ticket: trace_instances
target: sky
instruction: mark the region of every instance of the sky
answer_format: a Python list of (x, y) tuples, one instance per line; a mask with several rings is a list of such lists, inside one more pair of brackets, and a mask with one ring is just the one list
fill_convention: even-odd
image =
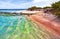
[(60, 0), (0, 0), (0, 9), (24, 9), (34, 6), (40, 7), (51, 6), (52, 3), (59, 1)]

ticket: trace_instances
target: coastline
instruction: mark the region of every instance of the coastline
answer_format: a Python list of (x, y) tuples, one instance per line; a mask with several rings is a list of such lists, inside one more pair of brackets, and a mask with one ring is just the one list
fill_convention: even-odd
[(46, 30), (47, 30), (53, 34), (58, 36), (59, 38), (60, 36), (60, 22), (59, 24), (54, 21), (55, 20), (52, 21), (48, 19), (44, 18), (46, 16), (40, 16), (43, 14), (39, 14), (43, 12), (39, 12), (39, 13), (35, 15), (31, 15), (29, 16), (32, 21), (33, 19), (33, 21), (38, 23), (36, 24), (42, 24), (44, 28), (45, 26)]

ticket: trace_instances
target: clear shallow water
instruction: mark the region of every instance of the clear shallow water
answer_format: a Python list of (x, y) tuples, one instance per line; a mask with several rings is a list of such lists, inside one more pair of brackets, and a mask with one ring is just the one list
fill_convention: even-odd
[[(17, 24), (18, 20), (19, 19), (23, 17), (21, 16), (0, 16), (0, 26), (12, 26), (16, 24)], [(12, 23), (14, 24), (11, 24)]]
[[(37, 39), (37, 38), (40, 39), (40, 35), (43, 36), (42, 32), (44, 31), (41, 29), (41, 33), (40, 30), (37, 28), (37, 25), (26, 17), (26, 16), (22, 15), (22, 16), (0, 16), (0, 39), (32, 39), (33, 38), (33, 39)], [(44, 39), (44, 37), (41, 37), (42, 38)], [(45, 31), (46, 32), (46, 31)], [(42, 35), (41, 34), (42, 34)], [(39, 36), (38, 35), (39, 35)], [(48, 36), (48, 35), (47, 35)]]
[(53, 37), (54, 35), (50, 33), (44, 28), (40, 25), (39, 25), (34, 22), (29, 18), (26, 17), (28, 16), (22, 15), (18, 16), (0, 16), (0, 39), (56, 39), (54, 38), (59, 39), (57, 37)]

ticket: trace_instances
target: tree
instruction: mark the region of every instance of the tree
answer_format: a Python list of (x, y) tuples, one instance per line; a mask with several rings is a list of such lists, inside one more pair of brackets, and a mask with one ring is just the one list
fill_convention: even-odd
[(60, 1), (58, 2), (56, 2), (52, 4), (52, 8), (57, 9), (55, 10), (60, 10)]
[(33, 6), (29, 8), (27, 9), (32, 11), (37, 9), (41, 9), (41, 7), (40, 7)]
[(50, 6), (46, 6), (45, 8), (44, 6), (44, 9), (51, 8)]
[(31, 10), (31, 11), (37, 8), (38, 7), (34, 6), (27, 9), (30, 10)]
[(59, 17), (60, 17), (60, 1), (56, 2), (52, 4), (53, 12), (53, 13)]

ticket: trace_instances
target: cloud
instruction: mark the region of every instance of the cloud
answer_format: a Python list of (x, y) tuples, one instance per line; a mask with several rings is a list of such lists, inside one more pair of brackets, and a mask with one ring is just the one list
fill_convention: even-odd
[[(5, 0), (0, 0), (0, 9), (16, 9), (17, 8), (18, 9), (23, 8), (27, 8), (28, 6), (26, 5), (29, 5), (32, 0), (12, 0), (14, 1), (10, 0), (9, 1)], [(16, 3), (15, 4), (15, 2), (16, 2)], [(18, 2), (19, 2), (19, 3), (18, 4)], [(22, 2), (24, 3), (21, 3)]]
[(47, 0), (33, 0), (34, 3), (44, 1), (49, 1)]
[[(25, 0), (26, 1), (23, 0), (18, 1), (20, 0), (17, 0), (13, 1), (15, 0), (11, 1), (13, 0), (6, 1), (8, 0), (3, 1), (3, 0), (2, 1), (0, 0), (0, 9), (14, 9), (18, 8), (16, 9), (24, 8), (28, 8), (32, 6), (41, 6), (39, 7), (49, 6), (54, 2), (60, 1), (58, 0), (27, 0), (29, 1)], [(21, 2), (23, 1), (24, 1), (25, 2)]]
[(60, 0), (33, 0), (32, 4), (33, 2), (33, 7), (34, 5), (40, 7), (51, 6), (52, 3), (59, 1)]
[(56, 2), (60, 0), (33, 0), (34, 3), (45, 1), (47, 2), (51, 1), (49, 2)]

